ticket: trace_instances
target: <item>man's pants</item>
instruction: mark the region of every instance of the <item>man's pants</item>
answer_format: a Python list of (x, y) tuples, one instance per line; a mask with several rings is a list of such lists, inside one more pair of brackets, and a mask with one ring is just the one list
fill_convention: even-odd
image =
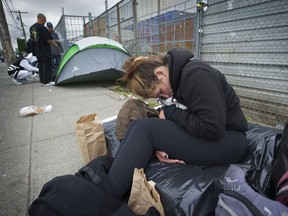
[(40, 83), (45, 84), (51, 82), (52, 66), (52, 57), (40, 56), (41, 57), (37, 57), (38, 61), (39, 73)]
[(32, 76), (33, 74), (33, 72), (25, 70), (20, 70), (17, 75), (17, 76), (13, 78), (16, 78), (18, 80), (23, 80)]

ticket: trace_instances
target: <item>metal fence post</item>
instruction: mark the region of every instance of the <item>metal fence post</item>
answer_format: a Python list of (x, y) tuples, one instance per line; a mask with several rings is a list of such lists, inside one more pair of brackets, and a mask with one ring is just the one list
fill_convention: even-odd
[(138, 32), (137, 27), (138, 29), (137, 24), (137, 6), (138, 4), (136, 0), (132, 0), (133, 2), (132, 1), (133, 13), (133, 17), (134, 33), (134, 52), (137, 57), (138, 54)]
[(207, 0), (197, 0), (196, 9), (197, 7), (197, 32), (196, 55), (195, 57), (200, 59), (201, 58), (201, 54), (202, 36), (203, 31), (202, 26), (202, 18), (203, 12), (207, 10)]
[(107, 0), (105, 0), (105, 4), (106, 16), (106, 25), (107, 23), (106, 28), (106, 32), (107, 38), (110, 38), (109, 29), (109, 18), (108, 14), (109, 16), (108, 9), (108, 4)]
[[(197, 7), (197, 20), (196, 18), (197, 25), (197, 29), (196, 27), (197, 33), (196, 41), (195, 45), (196, 43), (196, 47), (195, 51), (196, 49), (195, 56), (196, 58), (200, 59), (201, 55), (200, 57), (201, 49), (201, 35), (202, 31), (201, 27), (202, 15), (202, 10)], [(199, 5), (200, 4), (200, 0), (197, 0), (197, 5)]]
[(119, 8), (119, 4), (117, 4), (117, 23), (118, 37), (118, 42), (121, 43), (122, 43), (121, 28), (120, 12)]
[(92, 33), (92, 16), (91, 12), (88, 13), (89, 17), (89, 36), (90, 36), (94, 35)]
[(62, 15), (60, 19), (59, 24), (60, 33), (61, 33), (64, 40), (64, 49), (65, 53), (67, 51), (69, 47), (68, 46), (68, 41), (66, 29), (66, 25), (65, 16), (64, 7), (62, 7)]

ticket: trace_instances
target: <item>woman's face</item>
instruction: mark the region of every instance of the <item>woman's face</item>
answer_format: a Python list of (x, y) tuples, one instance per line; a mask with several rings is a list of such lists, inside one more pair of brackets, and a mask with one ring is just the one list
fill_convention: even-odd
[(167, 67), (162, 67), (164, 66), (157, 68), (154, 73), (157, 77), (158, 78), (158, 82), (155, 86), (155, 87), (149, 96), (152, 98), (156, 98), (160, 97), (169, 98), (174, 94), (170, 84), (169, 77), (169, 73)]

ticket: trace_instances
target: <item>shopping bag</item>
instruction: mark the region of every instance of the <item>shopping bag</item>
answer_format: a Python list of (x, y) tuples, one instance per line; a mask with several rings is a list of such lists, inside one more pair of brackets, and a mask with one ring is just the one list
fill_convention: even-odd
[(136, 215), (144, 215), (151, 206), (154, 206), (157, 210), (161, 216), (165, 216), (165, 214), (162, 203), (161, 204), (160, 196), (156, 190), (155, 187), (155, 183), (152, 181), (147, 181), (143, 168), (139, 169), (135, 168), (134, 171), (133, 177), (133, 181), (130, 196), (128, 202), (128, 206), (133, 210)]
[(75, 123), (75, 127), (77, 139), (79, 143), (81, 155), (85, 164), (97, 157), (102, 155), (106, 155), (107, 154), (107, 150), (104, 132), (102, 122), (103, 121), (97, 120), (97, 114), (91, 114), (89, 115), (83, 116), (78, 119)]

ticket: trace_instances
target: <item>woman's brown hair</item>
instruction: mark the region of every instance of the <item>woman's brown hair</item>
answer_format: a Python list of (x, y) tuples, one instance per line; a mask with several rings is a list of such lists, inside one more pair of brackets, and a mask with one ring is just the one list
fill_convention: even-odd
[(144, 98), (149, 98), (149, 93), (154, 90), (155, 86), (159, 81), (154, 73), (155, 69), (162, 66), (168, 66), (167, 60), (166, 56), (160, 56), (152, 55), (146, 57), (142, 56), (134, 58), (134, 57), (130, 58), (124, 63), (123, 68), (125, 72), (122, 78), (116, 80), (121, 83), (126, 83), (128, 88), (131, 92), (140, 96)]

